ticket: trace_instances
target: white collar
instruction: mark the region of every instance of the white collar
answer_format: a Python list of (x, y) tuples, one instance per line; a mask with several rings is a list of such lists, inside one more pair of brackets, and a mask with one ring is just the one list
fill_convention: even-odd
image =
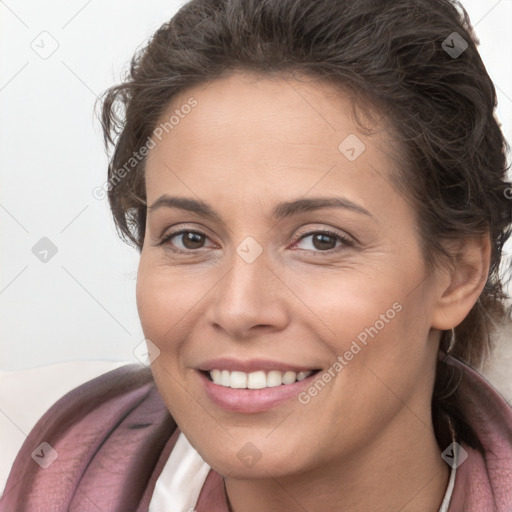
[(449, 507), (455, 483), (456, 471), (456, 463), (452, 467), (448, 484), (443, 501), (439, 510), (439, 512), (448, 512)]
[(200, 456), (181, 431), (175, 445), (156, 483), (149, 507), (149, 512), (189, 512), (193, 511), (206, 478), (211, 468)]

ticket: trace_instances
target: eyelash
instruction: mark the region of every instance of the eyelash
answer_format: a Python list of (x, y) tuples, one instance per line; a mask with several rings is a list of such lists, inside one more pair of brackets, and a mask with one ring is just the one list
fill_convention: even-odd
[[(313, 235), (320, 234), (329, 236), (334, 238), (345, 246), (345, 248), (354, 246), (355, 244), (352, 240), (337, 233), (327, 230), (316, 230), (307, 232), (299, 236), (293, 243), (294, 245), (306, 238)], [(208, 238), (207, 235), (201, 232), (190, 229), (182, 229), (170, 233), (163, 238), (157, 245), (162, 246), (170, 241), (174, 237), (187, 233), (191, 233)], [(315, 254), (317, 253), (330, 255), (344, 249), (342, 248), (332, 248), (334, 249), (323, 250), (312, 250), (304, 249)], [(184, 250), (171, 247), (169, 243), (169, 249), (175, 252), (183, 254), (198, 252), (204, 248)]]

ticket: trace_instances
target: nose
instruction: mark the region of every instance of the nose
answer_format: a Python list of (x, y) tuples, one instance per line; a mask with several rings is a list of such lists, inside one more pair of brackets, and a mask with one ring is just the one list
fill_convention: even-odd
[(268, 262), (263, 252), (255, 261), (249, 263), (234, 252), (231, 265), (212, 292), (212, 296), (206, 316), (209, 324), (236, 340), (245, 340), (255, 335), (261, 335), (264, 331), (272, 332), (284, 329), (289, 320), (286, 300), (292, 293), (286, 293), (286, 286), (278, 274), (268, 266)]

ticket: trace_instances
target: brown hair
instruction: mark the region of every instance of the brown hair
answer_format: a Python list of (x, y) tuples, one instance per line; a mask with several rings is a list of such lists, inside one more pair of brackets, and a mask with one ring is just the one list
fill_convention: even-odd
[[(484, 291), (464, 321), (455, 328), (455, 340), (449, 353), (473, 365), (480, 364), (490, 346), (494, 323), (505, 318), (505, 296), (499, 270), (503, 246), (510, 234), (511, 202), (506, 196), (506, 143), (494, 114), (496, 91), (477, 50), (477, 43), (466, 12), (457, 1), (442, 0), (191, 0), (156, 32), (146, 46), (136, 53), (125, 81), (107, 90), (103, 99), (102, 121), (106, 146), (115, 146), (109, 165), (109, 202), (120, 236), (141, 250), (144, 238), (146, 215), (144, 172), (144, 158), (138, 158), (127, 171), (126, 164), (148, 140), (169, 103), (177, 94), (194, 85), (213, 80), (236, 70), (248, 70), (263, 74), (297, 72), (329, 81), (369, 98), (380, 106), (392, 125), (404, 157), (395, 180), (415, 206), (426, 260), (432, 266), (441, 256), (450, 257), (443, 242), (489, 233), (492, 245), (491, 266)], [(446, 392), (453, 379), (448, 367), (439, 362), (433, 404), (456, 417), (460, 416), (453, 390)], [(440, 349), (447, 351), (452, 332), (443, 332)], [(463, 50), (467, 43), (467, 48), (458, 56), (449, 50)]]

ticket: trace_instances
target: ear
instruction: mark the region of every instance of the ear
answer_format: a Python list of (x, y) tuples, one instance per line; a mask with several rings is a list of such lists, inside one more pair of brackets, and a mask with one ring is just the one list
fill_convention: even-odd
[(448, 330), (454, 328), (462, 322), (478, 299), (484, 287), (487, 280), (490, 264), (491, 247), (489, 234), (481, 238), (477, 237), (465, 238), (451, 252), (453, 256), (453, 265), (449, 268), (442, 269), (439, 276), (438, 299), (434, 309), (432, 328), (440, 330)]

